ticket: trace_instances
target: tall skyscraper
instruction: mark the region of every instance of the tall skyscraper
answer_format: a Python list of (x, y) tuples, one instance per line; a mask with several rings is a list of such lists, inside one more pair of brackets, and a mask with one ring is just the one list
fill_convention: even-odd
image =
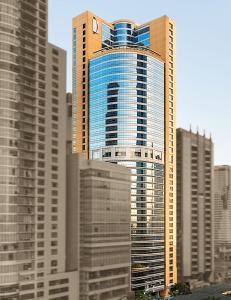
[(104, 20), (90, 12), (86, 12), (73, 19), (73, 152), (84, 153), (87, 158), (98, 159), (130, 167), (132, 174), (131, 215), (132, 253), (132, 262), (133, 266), (132, 279), (132, 286), (134, 290), (150, 287), (154, 291), (164, 291), (171, 283), (176, 282), (176, 239), (175, 216), (175, 47), (175, 23), (167, 16), (139, 25), (129, 20), (121, 20), (110, 23)]
[(131, 246), (130, 229), (130, 173), (127, 168), (103, 162), (86, 160), (77, 154), (68, 154), (67, 175), (68, 188), (67, 207), (68, 222), (67, 229), (67, 262), (68, 268), (78, 269), (80, 276), (79, 284), (80, 300), (103, 299), (107, 300), (114, 299), (120, 300), (129, 298), (130, 292), (130, 274), (131, 270), (130, 251)]
[(213, 232), (212, 228), (213, 220), (213, 211), (212, 202), (213, 196), (212, 191), (213, 157), (213, 144), (211, 139), (197, 133), (196, 134), (182, 129), (177, 129), (177, 229), (177, 261), (178, 277), (179, 281), (197, 280), (206, 281), (212, 280), (213, 270)]
[(76, 299), (76, 272), (66, 273), (65, 250), (65, 200), (66, 188), (65, 184), (66, 156), (66, 114), (65, 86), (66, 52), (52, 45), (47, 42), (47, 0), (19, 1), (14, 1), (0, 1), (0, 95), (0, 299), (4, 300), (15, 299)]
[(216, 280), (224, 280), (224, 278), (231, 278), (231, 166), (215, 166), (214, 171), (214, 236), (215, 258), (215, 274)]

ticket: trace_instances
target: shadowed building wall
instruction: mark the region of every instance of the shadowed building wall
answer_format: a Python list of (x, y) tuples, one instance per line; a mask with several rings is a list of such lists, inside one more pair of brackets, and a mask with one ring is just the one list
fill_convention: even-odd
[(211, 139), (207, 138), (203, 135), (182, 129), (177, 129), (177, 229), (177, 252), (178, 280), (181, 282), (196, 279), (194, 280), (210, 281), (212, 278), (214, 267), (213, 240), (213, 193), (212, 189), (213, 175), (213, 144)]
[(66, 51), (48, 43), (47, 38), (47, 10), (48, 4), (46, 0), (20, 1), (0, 1), (0, 55), (1, 59), (0, 66), (0, 296), (0, 300), (17, 299), (76, 299), (77, 295), (76, 290), (76, 272), (66, 272), (65, 261), (66, 257), (65, 240), (65, 201), (66, 187), (65, 183), (66, 167), (66, 106), (65, 102), (66, 84)]
[(214, 234), (215, 256), (215, 272), (216, 280), (224, 280), (224, 278), (231, 278), (231, 167), (223, 165), (221, 166), (215, 166), (214, 171)]

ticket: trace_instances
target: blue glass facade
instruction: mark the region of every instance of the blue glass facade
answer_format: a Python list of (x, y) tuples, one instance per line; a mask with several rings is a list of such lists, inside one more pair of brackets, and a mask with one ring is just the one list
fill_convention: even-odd
[[(126, 52), (121, 50), (111, 53), (102, 54), (90, 61), (89, 76), (89, 144), (90, 158), (100, 159), (127, 166), (131, 169), (132, 175), (131, 215), (132, 237), (132, 263), (142, 265), (133, 274), (132, 279), (133, 289), (141, 288), (150, 282), (163, 290), (165, 280), (164, 273), (164, 232), (165, 228), (164, 221), (164, 144), (165, 140), (164, 119), (164, 64), (151, 55), (138, 53), (139, 51)], [(122, 32), (121, 30), (131, 30), (132, 28), (125, 29), (119, 22), (116, 27), (117, 32)], [(139, 36), (147, 34), (145, 30)]]
[(120, 22), (122, 23), (118, 23), (114, 24), (114, 29), (104, 24), (102, 24), (102, 46), (103, 48), (108, 47), (113, 47), (125, 45), (136, 46), (140, 46), (149, 47), (150, 45), (150, 30), (149, 26), (144, 27), (139, 29), (136, 29), (133, 24), (128, 23), (124, 22)]

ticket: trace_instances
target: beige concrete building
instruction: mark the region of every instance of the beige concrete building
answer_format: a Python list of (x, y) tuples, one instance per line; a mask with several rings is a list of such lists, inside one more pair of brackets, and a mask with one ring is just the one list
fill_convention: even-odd
[(24, 0), (20, 1), (1, 1), (0, 8), (1, 33), (0, 38), (0, 55), (1, 59), (0, 68), (0, 300), (34, 299), (49, 300), (54, 299), (71, 300), (77, 300), (77, 272), (66, 272), (65, 224), (66, 220), (65, 204), (66, 188), (65, 181), (66, 159), (66, 97), (65, 93), (66, 69), (66, 55), (65, 51), (47, 42), (47, 9), (48, 5), (46, 0), (39, 0), (31, 1)]
[(68, 156), (68, 174), (67, 179), (68, 185), (67, 218), (67, 261), (68, 269), (78, 269), (80, 273), (80, 300), (113, 300), (128, 299), (130, 292), (130, 272), (131, 268), (130, 257), (131, 240), (130, 239), (130, 175), (129, 170), (124, 167), (114, 165), (102, 162), (84, 160), (77, 154), (72, 154)]
[(219, 166), (215, 166), (214, 171), (214, 236), (215, 258), (215, 280), (219, 281), (224, 279), (231, 278), (231, 166), (223, 165)]
[(213, 144), (211, 138), (207, 138), (203, 135), (182, 129), (177, 129), (177, 253), (178, 281), (193, 281), (194, 279), (200, 281), (211, 281), (214, 267), (213, 258), (213, 231), (212, 227), (213, 221), (212, 195), (213, 165)]
[(176, 282), (177, 275), (176, 268), (176, 200), (175, 196), (176, 168), (176, 139), (175, 122), (176, 100), (175, 92), (176, 86), (176, 26), (174, 21), (166, 15), (143, 24), (137, 24), (133, 21), (124, 19), (110, 22), (88, 11), (73, 19), (73, 128), (72, 132), (73, 140), (73, 152), (84, 153), (87, 158), (101, 160), (126, 166), (131, 169), (132, 175), (131, 209), (132, 263), (141, 267), (132, 272), (132, 288), (135, 290), (144, 289), (148, 284), (154, 292), (165, 294), (170, 284)]

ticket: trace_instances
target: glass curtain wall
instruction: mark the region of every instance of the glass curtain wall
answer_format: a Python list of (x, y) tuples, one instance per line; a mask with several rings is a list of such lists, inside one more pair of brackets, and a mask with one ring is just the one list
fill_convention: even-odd
[(126, 52), (121, 50), (113, 53), (103, 54), (91, 60), (89, 74), (90, 78), (89, 97), (89, 124), (90, 158), (104, 160), (129, 167), (132, 173), (131, 218), (132, 248), (132, 260), (133, 268), (132, 281), (133, 289), (143, 288), (151, 283), (161, 290), (164, 286), (164, 166), (164, 140), (165, 136), (164, 125), (164, 64), (151, 55), (142, 54), (138, 52)]

